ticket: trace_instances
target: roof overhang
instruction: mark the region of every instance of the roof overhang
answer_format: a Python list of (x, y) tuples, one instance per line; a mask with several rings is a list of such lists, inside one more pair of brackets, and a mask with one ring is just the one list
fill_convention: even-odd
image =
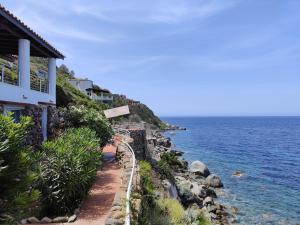
[(64, 59), (64, 55), (52, 46), (40, 36), (31, 29), (20, 20), (7, 10), (0, 4), (0, 54), (11, 54), (18, 55), (18, 39), (29, 39), (31, 48), (30, 51), (31, 56), (43, 57), (47, 57), (55, 58)]

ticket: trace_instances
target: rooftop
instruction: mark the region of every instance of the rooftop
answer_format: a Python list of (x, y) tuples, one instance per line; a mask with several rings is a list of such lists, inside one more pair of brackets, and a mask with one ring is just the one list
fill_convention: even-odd
[(52, 46), (45, 40), (11, 13), (11, 12), (6, 9), (0, 4), (0, 54), (11, 54), (18, 55), (18, 39), (26, 39), (30, 40), (31, 50), (30, 48), (31, 56), (44, 57), (50, 57), (64, 59), (64, 55)]

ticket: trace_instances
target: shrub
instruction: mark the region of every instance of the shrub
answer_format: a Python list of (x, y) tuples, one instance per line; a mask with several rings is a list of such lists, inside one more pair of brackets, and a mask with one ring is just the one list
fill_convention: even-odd
[(20, 211), (26, 212), (31, 210), (31, 206), (38, 201), (40, 194), (34, 187), (37, 179), (37, 174), (34, 167), (33, 153), (29, 147), (24, 144), (24, 139), (26, 135), (28, 127), (31, 125), (31, 119), (28, 117), (21, 117), (20, 123), (15, 123), (13, 119), (10, 115), (6, 116), (0, 114), (0, 188), (0, 214), (4, 211), (17, 217), (20, 216)]
[(86, 107), (81, 105), (82, 106), (72, 106), (62, 112), (68, 126), (73, 127), (79, 127), (84, 126), (88, 127), (96, 132), (97, 136), (100, 138), (102, 146), (106, 144), (110, 139), (113, 133), (111, 126), (109, 122), (100, 112), (95, 109)]
[(174, 153), (170, 152), (164, 152), (166, 153), (162, 153), (160, 157), (161, 158), (159, 162), (158, 163), (158, 170), (163, 179), (168, 179), (173, 180), (172, 169), (176, 168), (181, 166), (181, 164), (177, 157)]
[(42, 192), (44, 205), (47, 212), (58, 215), (62, 215), (66, 213), (71, 213), (80, 203), (86, 195), (96, 176), (96, 172), (101, 163), (101, 153), (98, 149), (100, 139), (96, 137), (96, 132), (87, 128), (72, 128), (65, 131), (65, 133), (60, 137), (52, 141), (45, 142), (42, 146), (43, 151), (41, 159), (41, 180), (40, 187)]
[(177, 199), (161, 199), (157, 201), (157, 203), (162, 212), (161, 214), (166, 216), (168, 217), (170, 222), (173, 224), (177, 225), (186, 224), (185, 217), (185, 212), (183, 207), (179, 202)]

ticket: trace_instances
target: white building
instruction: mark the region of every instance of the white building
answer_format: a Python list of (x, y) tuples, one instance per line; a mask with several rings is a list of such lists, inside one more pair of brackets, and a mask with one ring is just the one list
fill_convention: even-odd
[(93, 100), (105, 103), (109, 103), (113, 101), (113, 96), (109, 90), (98, 87), (98, 86), (93, 84), (93, 81), (86, 79), (70, 79), (69, 82), (73, 86), (87, 95)]
[[(55, 106), (56, 102), (56, 59), (64, 59), (64, 56), (36, 33), (2, 6), (0, 4), (0, 55), (14, 55), (18, 56), (18, 61), (17, 76), (12, 80), (5, 71), (3, 66), (0, 75), (0, 106), (5, 114), (6, 113), (11, 110), (16, 118), (21, 114), (23, 109), (28, 106), (39, 106), (43, 109), (41, 121), (44, 140), (47, 138), (47, 106)], [(35, 85), (31, 82), (30, 71), (30, 56), (48, 58), (48, 68), (47, 79), (45, 79), (43, 83), (40, 82)]]

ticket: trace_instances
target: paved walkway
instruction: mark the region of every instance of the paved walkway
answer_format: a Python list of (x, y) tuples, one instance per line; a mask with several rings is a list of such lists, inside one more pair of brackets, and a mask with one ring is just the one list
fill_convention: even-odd
[(104, 225), (110, 211), (115, 195), (119, 191), (121, 184), (121, 171), (115, 159), (116, 150), (116, 146), (112, 145), (108, 145), (103, 149), (104, 157), (104, 164), (100, 170), (97, 173), (96, 181), (92, 187), (89, 195), (83, 203), (77, 220), (73, 223), (52, 223), (48, 225), (71, 225), (69, 224), (78, 225)]

